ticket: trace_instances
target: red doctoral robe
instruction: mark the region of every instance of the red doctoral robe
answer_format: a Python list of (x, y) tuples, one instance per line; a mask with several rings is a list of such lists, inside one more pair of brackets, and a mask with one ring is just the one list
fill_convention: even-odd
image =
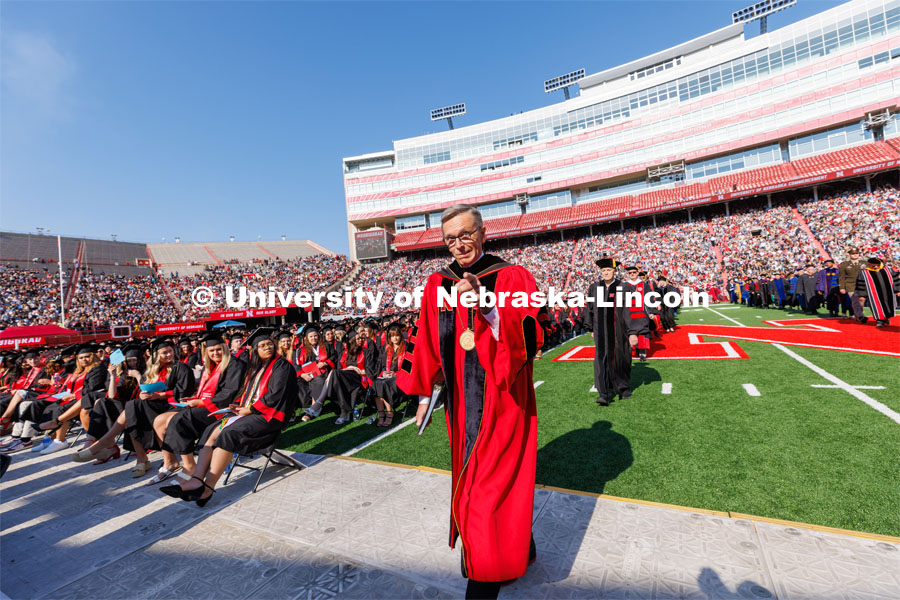
[[(543, 343), (543, 333), (537, 321), (538, 308), (512, 306), (511, 296), (498, 311), (499, 336), (496, 340), (479, 308), (474, 308), (475, 349), (466, 352), (459, 344), (459, 337), (467, 327), (471, 312), (460, 305), (456, 308), (438, 308), (437, 288), (451, 289), (463, 276), (464, 270), (455, 262), (427, 279), (419, 319), (410, 336), (397, 379), (398, 387), (410, 395), (429, 395), (440, 370), (447, 386), (446, 418), (452, 456), (452, 481), (450, 547), (460, 538), (463, 576), (480, 581), (504, 581), (522, 576), (528, 568), (536, 468), (537, 424), (531, 359)], [(537, 290), (534, 278), (526, 269), (505, 263), (497, 257), (486, 255), (465, 270), (476, 275), (484, 287), (497, 293), (522, 291), (530, 294)]]

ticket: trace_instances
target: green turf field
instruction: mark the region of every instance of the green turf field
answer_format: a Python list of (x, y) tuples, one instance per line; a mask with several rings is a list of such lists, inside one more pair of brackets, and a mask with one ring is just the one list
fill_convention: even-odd
[[(544, 381), (536, 390), (538, 410), (538, 482), (547, 485), (693, 507), (750, 514), (890, 535), (900, 535), (900, 425), (844, 390), (809, 387), (830, 382), (768, 343), (738, 341), (750, 360), (653, 361), (634, 365), (632, 372), (633, 397), (603, 408), (594, 403), (592, 362), (553, 362), (549, 360), (576, 345), (591, 344), (589, 335), (571, 341), (535, 362), (534, 381)], [(864, 390), (866, 395), (900, 413), (900, 359), (798, 347), (788, 349), (851, 385), (884, 386), (883, 390)], [(419, 438), (414, 427), (406, 427), (356, 453), (356, 457), (449, 469), (448, 445), (442, 412), (437, 422)], [(344, 427), (333, 426), (334, 415), (329, 413), (309, 423), (292, 427), (282, 438), (282, 445), (294, 451), (340, 454), (386, 431), (360, 422)], [(702, 309), (681, 312), (677, 323), (736, 324), (757, 325), (761, 320), (790, 318), (784, 311), (741, 308), (718, 312)], [(755, 384), (761, 396), (748, 396), (743, 383)], [(670, 395), (661, 394), (663, 382), (672, 384)], [(893, 335), (873, 329), (872, 335)]]

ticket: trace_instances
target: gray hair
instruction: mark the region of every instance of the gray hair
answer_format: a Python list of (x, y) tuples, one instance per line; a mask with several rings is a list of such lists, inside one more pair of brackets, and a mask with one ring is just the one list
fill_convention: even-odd
[(480, 211), (472, 205), (462, 204), (456, 204), (444, 210), (441, 215), (441, 225), (458, 216), (464, 214), (470, 214), (474, 219), (476, 227), (480, 229), (483, 227), (483, 220)]

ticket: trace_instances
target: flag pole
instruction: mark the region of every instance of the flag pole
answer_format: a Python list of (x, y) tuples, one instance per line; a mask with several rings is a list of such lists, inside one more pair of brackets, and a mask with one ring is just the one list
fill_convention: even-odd
[(60, 311), (62, 328), (66, 326), (64, 302), (63, 287), (63, 269), (62, 264), (61, 241), (60, 234), (57, 235), (58, 253), (59, 279), (60, 297)]

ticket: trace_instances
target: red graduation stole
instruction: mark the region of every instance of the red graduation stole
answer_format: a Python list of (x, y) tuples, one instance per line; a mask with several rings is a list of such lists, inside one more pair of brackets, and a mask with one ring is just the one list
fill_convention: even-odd
[[(63, 400), (59, 400), (60, 405), (63, 406), (67, 405), (76, 400), (80, 400), (82, 395), (84, 382), (87, 373), (86, 371), (76, 377), (72, 374), (68, 375), (62, 386), (64, 391), (74, 395), (75, 399)], [(50, 398), (55, 401), (58, 400)]]
[[(386, 360), (385, 365), (387, 370), (390, 370), (393, 359), (393, 346), (388, 345), (386, 351)], [(401, 343), (399, 352), (398, 352), (396, 357), (398, 365), (402, 364), (403, 359), (405, 355), (405, 344)], [(383, 375), (388, 371), (383, 371), (381, 376), (385, 376)]]
[[(261, 401), (268, 391), (268, 383), (272, 373), (273, 367), (280, 358), (275, 358), (269, 364), (263, 373), (257, 387), (256, 400), (250, 406), (254, 407), (268, 421), (274, 419), (283, 422), (286, 415), (283, 412), (268, 406)], [(244, 399), (249, 401), (249, 398)]]
[(327, 362), (327, 350), (325, 344), (320, 343), (316, 348), (317, 356), (315, 360), (308, 356), (305, 345), (301, 349), (298, 358), (299, 367), (297, 370), (298, 377), (301, 373), (311, 373), (317, 376), (321, 375), (322, 371), (318, 366), (318, 362)]
[[(362, 347), (361, 347), (356, 359), (356, 366), (365, 371), (365, 354), (364, 350), (367, 346), (368, 340)], [(345, 346), (340, 361), (341, 367), (344, 368), (348, 367), (348, 347)], [(369, 381), (365, 373), (361, 377), (363, 387), (368, 389)]]
[(28, 389), (31, 385), (40, 371), (40, 367), (34, 367), (28, 373), (21, 376), (17, 380), (12, 387), (13, 390), (21, 390)]
[[(211, 374), (205, 368), (199, 384), (197, 397), (201, 400), (205, 408), (211, 413), (220, 409), (214, 404), (211, 401), (215, 394), (221, 372), (221, 363), (216, 365)], [(216, 415), (220, 418), (226, 415)]]

